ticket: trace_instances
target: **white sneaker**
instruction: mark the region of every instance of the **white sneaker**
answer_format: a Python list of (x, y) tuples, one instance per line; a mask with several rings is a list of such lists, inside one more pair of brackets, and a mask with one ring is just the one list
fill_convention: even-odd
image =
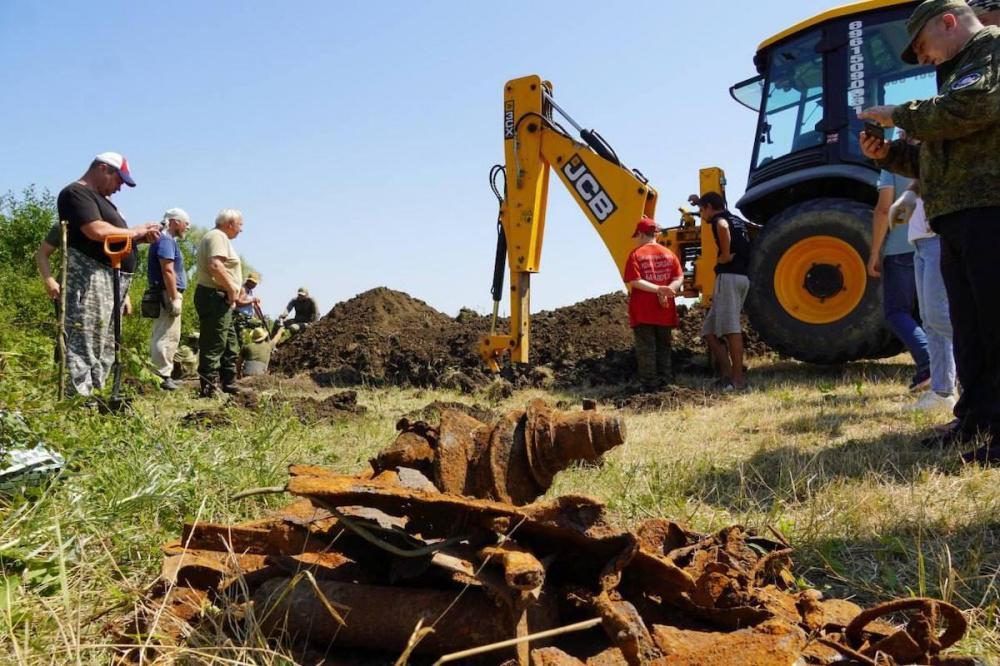
[(903, 410), (914, 412), (921, 411), (919, 412), (952, 411), (957, 401), (954, 395), (944, 397), (933, 391), (927, 391), (920, 396), (918, 400), (914, 403), (907, 405)]

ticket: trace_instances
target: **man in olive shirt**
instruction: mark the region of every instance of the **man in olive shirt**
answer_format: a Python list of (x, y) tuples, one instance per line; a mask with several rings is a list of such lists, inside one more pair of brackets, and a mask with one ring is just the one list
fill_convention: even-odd
[(227, 393), (240, 393), (240, 389), (235, 385), (237, 356), (239, 349), (238, 337), (234, 320), (234, 307), (237, 302), (243, 281), (241, 261), (231, 242), (242, 230), (243, 218), (241, 211), (225, 208), (217, 216), (214, 228), (203, 236), (197, 252), (197, 284), (194, 301), (200, 324), (200, 350), (198, 371), (201, 384), (201, 397), (210, 397), (216, 393), (215, 377), (219, 378), (222, 390)]
[(939, 96), (895, 106), (882, 106), (865, 110), (860, 116), (887, 127), (900, 126), (909, 138), (922, 142), (919, 147), (900, 140), (888, 144), (866, 134), (860, 135), (863, 152), (889, 171), (920, 180), (925, 208), (932, 229), (941, 236), (941, 268), (950, 304), (957, 372), (963, 391), (955, 409), (956, 419), (925, 443), (957, 444), (975, 440), (983, 445), (963, 457), (968, 461), (1000, 462), (1000, 309), (997, 305), (996, 285), (1000, 283), (1000, 137), (1000, 28), (983, 26), (974, 13), (962, 0), (926, 0), (917, 7), (906, 26), (911, 40), (901, 57), (909, 63), (933, 64), (938, 68)]
[[(111, 263), (103, 251), (105, 239), (113, 235), (129, 235), (134, 243), (155, 241), (160, 237), (159, 223), (151, 223), (130, 229), (110, 199), (124, 185), (135, 186), (126, 159), (118, 153), (108, 152), (96, 155), (83, 177), (62, 189), (57, 198), (59, 219), (68, 221), (67, 246), (66, 340), (67, 348), (66, 366), (69, 376), (67, 394), (89, 396), (93, 391), (101, 389), (114, 363), (115, 345), (112, 329), (115, 299)], [(126, 302), (128, 288), (136, 266), (136, 254), (134, 250), (121, 264), (121, 300)]]
[(257, 327), (251, 333), (250, 340), (242, 348), (240, 352), (243, 361), (242, 376), (254, 376), (267, 374), (269, 362), (274, 346), (274, 341), (268, 340), (267, 330), (262, 327)]

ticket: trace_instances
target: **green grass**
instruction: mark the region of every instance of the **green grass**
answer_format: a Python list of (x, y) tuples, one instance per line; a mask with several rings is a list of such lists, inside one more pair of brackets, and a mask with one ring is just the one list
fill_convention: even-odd
[[(760, 531), (778, 530), (796, 547), (795, 570), (801, 580), (864, 604), (905, 595), (937, 595), (971, 612), (972, 629), (960, 649), (993, 662), (1000, 653), (998, 606), (1000, 471), (962, 465), (956, 452), (923, 451), (914, 442), (934, 420), (904, 413), (906, 366), (891, 362), (853, 364), (845, 369), (821, 370), (793, 363), (767, 364), (752, 370), (754, 389), (706, 407), (642, 414), (627, 412), (628, 441), (598, 467), (578, 467), (561, 474), (549, 494), (585, 492), (606, 502), (614, 520), (625, 527), (654, 516), (670, 517), (704, 532), (739, 522)], [(255, 412), (232, 410), (232, 425), (209, 430), (181, 423), (185, 413), (219, 404), (194, 399), (190, 391), (139, 397), (134, 416), (101, 416), (71, 405), (53, 406), (53, 378), (37, 370), (39, 361), (10, 354), (0, 357), (0, 408), (20, 408), (38, 435), (68, 456), (70, 469), (46, 491), (0, 504), (0, 664), (99, 664), (108, 662), (106, 624), (128, 611), (159, 572), (161, 544), (175, 537), (188, 520), (235, 521), (254, 517), (288, 500), (270, 496), (232, 503), (227, 497), (242, 489), (282, 483), (289, 462), (323, 464), (348, 473), (364, 470), (372, 454), (392, 441), (397, 417), (437, 399), (490, 404), (486, 395), (463, 396), (454, 392), (392, 389), (362, 390), (358, 398), (369, 410), (365, 416), (324, 424), (301, 424), (286, 407), (266, 406)], [(225, 646), (222, 639), (187, 655), (193, 663), (283, 663), (256, 637), (247, 638), (247, 649)], [(575, 402), (592, 392), (521, 391), (496, 406), (517, 407), (538, 396)], [(321, 397), (326, 393), (296, 380), (271, 390)]]

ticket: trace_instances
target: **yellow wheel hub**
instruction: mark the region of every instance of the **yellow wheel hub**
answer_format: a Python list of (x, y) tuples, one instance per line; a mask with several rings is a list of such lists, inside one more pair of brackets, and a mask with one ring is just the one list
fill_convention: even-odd
[(854, 247), (840, 239), (830, 236), (813, 236), (797, 242), (786, 251), (778, 262), (774, 275), (774, 285), (776, 296), (780, 304), (789, 315), (800, 321), (811, 324), (828, 324), (844, 318), (857, 307), (864, 295), (867, 285), (867, 276), (865, 263)]

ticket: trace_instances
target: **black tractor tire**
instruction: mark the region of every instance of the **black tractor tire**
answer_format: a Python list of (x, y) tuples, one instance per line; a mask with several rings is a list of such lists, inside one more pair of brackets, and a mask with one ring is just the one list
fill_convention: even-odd
[(751, 279), (746, 308), (751, 324), (767, 344), (781, 354), (806, 362), (818, 364), (836, 364), (862, 359), (890, 356), (899, 352), (902, 346), (886, 326), (882, 306), (882, 293), (879, 280), (868, 278), (860, 301), (847, 314), (832, 322), (816, 324), (803, 321), (783, 308), (776, 292), (774, 277), (779, 261), (790, 248), (801, 240), (814, 236), (830, 236), (847, 243), (866, 263), (871, 243), (871, 225), (873, 210), (871, 206), (848, 199), (824, 198), (807, 201), (788, 208), (765, 224), (754, 240), (749, 272)]

